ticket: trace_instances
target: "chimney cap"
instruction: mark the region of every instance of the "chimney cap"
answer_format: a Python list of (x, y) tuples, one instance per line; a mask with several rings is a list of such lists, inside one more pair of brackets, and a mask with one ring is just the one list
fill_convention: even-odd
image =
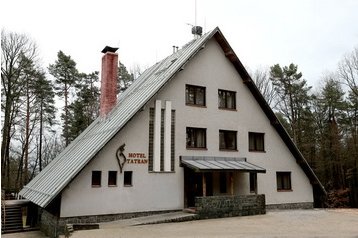
[(115, 47), (105, 46), (105, 48), (100, 52), (105, 53), (110, 52), (114, 53), (119, 49)]

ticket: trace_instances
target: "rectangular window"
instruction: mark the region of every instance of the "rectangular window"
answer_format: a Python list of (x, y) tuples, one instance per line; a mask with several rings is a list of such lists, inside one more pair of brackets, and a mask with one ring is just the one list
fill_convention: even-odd
[(227, 193), (227, 178), (226, 173), (222, 172), (221, 174), (220, 172), (220, 193)]
[(117, 186), (117, 171), (108, 171), (108, 186)]
[(277, 190), (280, 191), (290, 191), (292, 190), (291, 183), (291, 172), (276, 172), (277, 182)]
[(92, 171), (92, 186), (95, 187), (100, 187), (101, 185), (101, 171)]
[(205, 106), (206, 104), (206, 102), (205, 87), (196, 86), (190, 85), (186, 85), (186, 104), (188, 105), (192, 105)]
[(237, 150), (237, 132), (235, 131), (219, 130), (219, 149), (222, 150)]
[(187, 127), (186, 130), (186, 144), (187, 148), (206, 148), (206, 129), (202, 128), (197, 128)]
[(257, 193), (257, 173), (251, 173), (249, 174), (250, 186), (250, 193)]
[(265, 151), (264, 144), (264, 133), (259, 133), (249, 132), (249, 151), (259, 151), (263, 152)]
[(236, 109), (236, 92), (224, 90), (220, 90), (219, 88), (218, 93), (218, 100), (219, 108), (222, 109)]
[(130, 186), (134, 185), (132, 183), (132, 176), (133, 172), (131, 171), (124, 171), (124, 186)]

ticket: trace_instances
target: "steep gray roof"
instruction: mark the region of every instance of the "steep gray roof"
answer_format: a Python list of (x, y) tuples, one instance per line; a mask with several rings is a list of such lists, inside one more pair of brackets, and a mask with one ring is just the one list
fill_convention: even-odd
[(105, 118), (98, 118), (68, 146), (40, 173), (28, 184), (20, 191), (20, 195), (33, 202), (41, 207), (46, 207), (89, 162), (127, 123), (176, 73), (183, 69), (188, 61), (198, 52), (205, 47), (205, 43), (211, 38), (215, 38), (223, 50), (226, 57), (230, 60), (253, 95), (267, 116), (295, 157), (297, 161), (310, 179), (312, 184), (317, 184), (324, 193), (323, 187), (310, 167), (275, 116), (273, 112), (262, 96), (245, 69), (219, 29), (219, 27), (188, 43), (183, 48), (157, 63), (148, 69), (123, 93), (118, 98), (119, 102)]

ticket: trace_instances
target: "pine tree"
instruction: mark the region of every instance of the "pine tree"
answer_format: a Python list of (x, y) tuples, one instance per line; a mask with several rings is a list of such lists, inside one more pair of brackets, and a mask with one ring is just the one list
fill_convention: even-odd
[(63, 136), (65, 139), (65, 143), (66, 147), (70, 142), (69, 127), (69, 100), (71, 89), (75, 86), (78, 79), (79, 75), (78, 71), (76, 67), (76, 63), (69, 55), (65, 55), (62, 51), (59, 51), (57, 55), (58, 58), (54, 64), (50, 64), (48, 69), (49, 69), (50, 74), (54, 76), (56, 80), (55, 81), (55, 90), (58, 96), (63, 96), (65, 104), (64, 108), (64, 112), (62, 115), (62, 119), (64, 120), (63, 129)]

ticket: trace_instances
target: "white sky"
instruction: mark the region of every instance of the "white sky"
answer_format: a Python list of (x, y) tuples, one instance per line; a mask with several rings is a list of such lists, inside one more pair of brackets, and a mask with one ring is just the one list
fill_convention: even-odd
[[(118, 46), (119, 59), (128, 69), (138, 63), (143, 69), (172, 53), (172, 45), (181, 46), (192, 39), (191, 27), (185, 23), (195, 24), (195, 0), (45, 0), (3, 0), (1, 4), (0, 27), (10, 31), (27, 34), (38, 44), (40, 57), (44, 67), (55, 62), (59, 50), (70, 55), (76, 61), (79, 71), (87, 73), (100, 70), (101, 52), (105, 45)], [(315, 86), (322, 75), (329, 70), (334, 71), (341, 58), (358, 46), (358, 0), (197, 0), (197, 24), (203, 26), (206, 32), (218, 26), (244, 65), (253, 70), (262, 66), (271, 66), (279, 62), (280, 66), (296, 63), (311, 86)]]

